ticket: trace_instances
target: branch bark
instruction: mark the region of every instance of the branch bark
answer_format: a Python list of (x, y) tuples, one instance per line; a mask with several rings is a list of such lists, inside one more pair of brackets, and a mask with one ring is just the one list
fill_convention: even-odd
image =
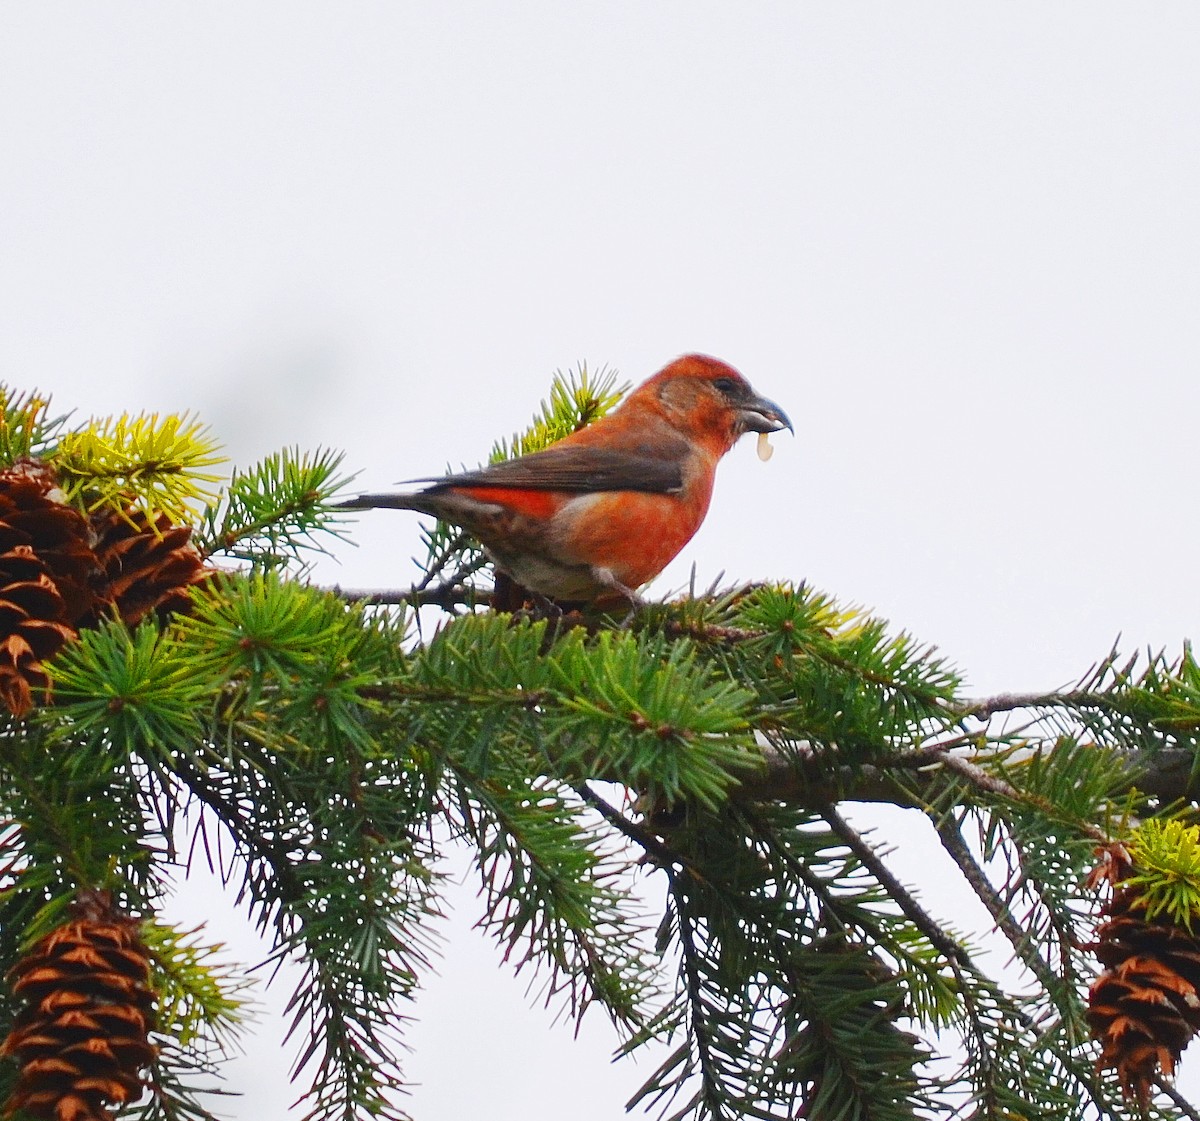
[[(776, 747), (764, 747), (760, 766), (740, 776), (739, 796), (750, 801), (785, 801), (818, 808), (842, 800), (887, 803), (921, 809), (928, 804), (921, 791), (933, 788), (931, 770), (947, 765), (971, 782), (970, 770), (982, 776), (990, 792), (1005, 795), (1004, 783), (982, 770), (970, 756), (934, 748), (898, 754), (883, 766), (829, 767), (827, 761), (810, 749), (787, 753)], [(1127, 755), (1127, 780), (1115, 793), (1122, 794), (1134, 789), (1164, 803), (1200, 798), (1200, 779), (1193, 773), (1197, 758), (1185, 749), (1163, 748), (1151, 751), (1129, 751)]]
[(372, 605), (400, 605), (412, 607), (436, 606), (447, 610), (457, 607), (487, 606), (491, 595), (491, 588), (477, 588), (456, 582), (435, 585), (431, 587), (416, 585), (406, 589), (347, 589), (336, 585), (327, 589), (348, 602)]

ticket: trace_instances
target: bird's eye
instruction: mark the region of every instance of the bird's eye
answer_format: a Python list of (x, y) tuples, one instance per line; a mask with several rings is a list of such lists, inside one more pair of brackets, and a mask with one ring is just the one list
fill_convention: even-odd
[(722, 377), (716, 379), (712, 382), (713, 386), (719, 391), (724, 394), (732, 394), (739, 388), (734, 378)]

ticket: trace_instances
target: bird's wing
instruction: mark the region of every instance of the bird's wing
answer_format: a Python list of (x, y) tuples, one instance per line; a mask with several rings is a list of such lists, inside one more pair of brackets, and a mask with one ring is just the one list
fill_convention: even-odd
[(660, 445), (631, 451), (574, 444), (560, 447), (556, 446), (510, 460), (502, 461), (480, 469), (435, 479), (413, 480), (433, 483), (427, 491), (466, 486), (496, 487), (523, 490), (547, 490), (583, 493), (609, 491), (635, 491), (655, 493), (675, 493), (683, 488), (682, 458), (678, 449)]

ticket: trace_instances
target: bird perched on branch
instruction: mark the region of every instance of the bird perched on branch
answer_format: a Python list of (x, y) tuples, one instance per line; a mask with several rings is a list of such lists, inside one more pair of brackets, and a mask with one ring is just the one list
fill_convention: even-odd
[(389, 508), (415, 510), (461, 527), (479, 541), (499, 569), (525, 588), (554, 602), (640, 602), (637, 589), (662, 571), (697, 531), (709, 506), (717, 463), (745, 432), (772, 433), (793, 426), (780, 406), (758, 395), (734, 368), (712, 357), (689, 354), (674, 361), (631, 392), (617, 409), (545, 449), (460, 474), (413, 481), (432, 484), (415, 492), (365, 494), (340, 505), (349, 509)]

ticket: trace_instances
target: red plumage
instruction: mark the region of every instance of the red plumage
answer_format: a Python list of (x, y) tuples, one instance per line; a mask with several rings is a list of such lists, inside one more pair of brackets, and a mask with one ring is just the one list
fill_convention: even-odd
[(616, 410), (544, 450), (438, 480), (416, 493), (367, 494), (343, 504), (345, 508), (394, 508), (420, 511), (464, 528), (477, 539), (502, 571), (529, 590), (557, 601), (599, 601), (620, 596), (636, 602), (636, 589), (660, 573), (697, 531), (708, 510), (717, 463), (745, 432), (771, 432), (793, 427), (781, 408), (756, 394), (745, 379), (730, 366), (709, 356), (689, 355), (676, 360), (631, 392)]

